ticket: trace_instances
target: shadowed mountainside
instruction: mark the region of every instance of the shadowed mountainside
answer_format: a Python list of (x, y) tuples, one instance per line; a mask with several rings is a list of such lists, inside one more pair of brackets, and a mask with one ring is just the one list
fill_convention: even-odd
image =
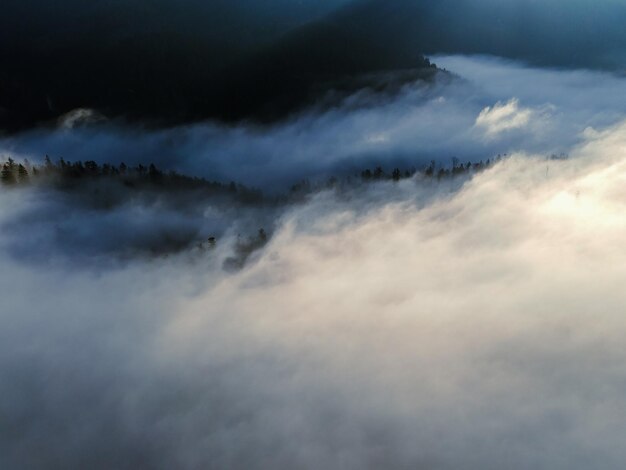
[(382, 78), (351, 81), (357, 76), (399, 69), (427, 69), (425, 73), (417, 72), (411, 79), (431, 76), (433, 70), (420, 54), (412, 54), (409, 61), (404, 55), (392, 54), (389, 45), (374, 38), (367, 41), (359, 24), (347, 28), (342, 15), (332, 15), (327, 19), (310, 22), (341, 1), (327, 2), (324, 8), (305, 1), (301, 12), (288, 2), (275, 2), (275, 8), (260, 7), (252, 0), (233, 2), (187, 2), (183, 7), (168, 0), (148, 2), (96, 2), (85, 5), (75, 2), (60, 8), (42, 2), (33, 10), (14, 0), (9, 0), (0, 24), (0, 129), (13, 132), (51, 121), (76, 108), (93, 108), (110, 117), (121, 117), (163, 125), (206, 119), (233, 121), (248, 119), (263, 121), (279, 119), (325, 96), (330, 89), (351, 90), (365, 86), (386, 87)]

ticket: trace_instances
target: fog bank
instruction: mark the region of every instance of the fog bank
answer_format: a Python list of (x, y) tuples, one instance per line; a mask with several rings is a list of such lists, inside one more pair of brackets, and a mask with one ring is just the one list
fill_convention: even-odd
[[(549, 469), (623, 468), (623, 402), (626, 352), (623, 348), (626, 258), (623, 248), (626, 165), (626, 122), (600, 131), (588, 130), (566, 160), (546, 161), (543, 156), (516, 155), (475, 176), (457, 191), (442, 191), (414, 180), (375, 184), (373, 192), (343, 200), (325, 191), (304, 205), (291, 208), (280, 219), (272, 239), (242, 271), (228, 273), (207, 260), (190, 263), (186, 257), (133, 261), (104, 271), (65, 265), (31, 266), (8, 256), (6, 249), (20, 235), (0, 230), (2, 308), (0, 312), (0, 454), (6, 467), (173, 468), (304, 468)], [(29, 202), (29, 192), (2, 191), (2, 228)], [(485, 116), (509, 112), (495, 106)]]

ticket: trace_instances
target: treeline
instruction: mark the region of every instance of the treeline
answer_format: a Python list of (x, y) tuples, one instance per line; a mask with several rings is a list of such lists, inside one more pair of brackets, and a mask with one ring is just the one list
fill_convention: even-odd
[(485, 161), (461, 163), (457, 158), (453, 158), (451, 166), (438, 166), (433, 159), (427, 167), (420, 169), (413, 167), (404, 170), (396, 167), (389, 171), (380, 166), (365, 169), (354, 174), (341, 177), (331, 177), (324, 181), (313, 182), (305, 179), (291, 186), (286, 195), (269, 198), (260, 190), (234, 182), (225, 183), (184, 175), (172, 170), (166, 171), (159, 169), (155, 164), (131, 166), (122, 163), (118, 165), (105, 163), (101, 165), (94, 161), (84, 161), (69, 162), (62, 158), (54, 163), (47, 155), (43, 164), (37, 165), (27, 162), (19, 163), (10, 158), (0, 164), (0, 180), (3, 185), (10, 186), (28, 185), (37, 182), (49, 183), (65, 189), (93, 180), (115, 180), (128, 189), (171, 191), (201, 190), (209, 195), (222, 195), (240, 202), (254, 204), (266, 202), (278, 202), (300, 197), (325, 189), (341, 187), (346, 187), (380, 181), (399, 181), (412, 178), (419, 174), (424, 178), (442, 180), (481, 172), (508, 155), (504, 154)]
[[(423, 176), (430, 178), (435, 178), (440, 179), (458, 176), (474, 172), (479, 172), (490, 167), (492, 163), (491, 159), (487, 159), (486, 162), (482, 161), (476, 163), (468, 162), (464, 164), (460, 162), (457, 158), (453, 158), (451, 167), (437, 167), (436, 163), (433, 159), (428, 167), (422, 170)], [(390, 173), (386, 173), (381, 166), (377, 166), (374, 170), (366, 169), (361, 174), (361, 178), (366, 181), (373, 180), (388, 180), (399, 181), (403, 179), (411, 178), (419, 172), (415, 167), (403, 171), (396, 167)], [(493, 160), (495, 162), (500, 160), (503, 156), (499, 155)]]
[(334, 188), (351, 187), (369, 183), (389, 181), (397, 182), (413, 178), (418, 175), (425, 179), (430, 179), (438, 181), (474, 174), (487, 169), (508, 155), (504, 154), (485, 161), (461, 163), (457, 158), (453, 158), (450, 166), (438, 166), (434, 160), (425, 168), (418, 169), (414, 167), (403, 169), (395, 167), (390, 171), (385, 170), (382, 166), (367, 168), (350, 176), (346, 176), (342, 178), (332, 177), (323, 182), (313, 183), (306, 178), (290, 187), (290, 197), (302, 197), (321, 190)]
[(129, 189), (172, 191), (202, 190), (213, 195), (224, 195), (245, 203), (257, 203), (263, 199), (262, 191), (233, 182), (225, 183), (184, 175), (173, 170), (163, 171), (153, 164), (129, 166), (122, 162), (118, 165), (106, 163), (100, 165), (94, 161), (79, 161), (73, 162), (67, 161), (62, 158), (55, 163), (46, 155), (43, 165), (30, 164), (26, 159), (23, 163), (19, 163), (10, 158), (1, 164), (0, 179), (3, 185), (10, 186), (26, 185), (34, 183), (47, 183), (65, 189), (94, 180), (112, 180), (118, 182)]
[[(451, 166), (438, 166), (434, 160), (430, 162), (429, 166), (422, 170), (418, 170), (414, 167), (408, 169), (402, 170), (396, 167), (390, 172), (386, 172), (380, 165), (372, 169), (366, 169), (361, 172), (360, 179), (364, 181), (380, 181), (389, 180), (398, 181), (405, 179), (413, 178), (417, 173), (421, 173), (425, 178), (435, 178), (439, 180), (478, 173), (489, 168), (503, 159), (508, 157), (508, 154), (499, 154), (492, 159), (482, 160), (475, 162), (471, 162), (461, 163), (459, 159), (455, 157), (452, 158)], [(559, 154), (552, 154), (547, 157), (547, 160), (566, 160), (570, 157), (564, 153)]]

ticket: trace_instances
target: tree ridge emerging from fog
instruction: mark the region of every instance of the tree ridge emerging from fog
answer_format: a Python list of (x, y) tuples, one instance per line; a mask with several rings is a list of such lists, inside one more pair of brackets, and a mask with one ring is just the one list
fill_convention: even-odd
[[(353, 197), (355, 191), (370, 191), (377, 183), (395, 184), (403, 180), (414, 180), (417, 190), (421, 185), (456, 180), (462, 184), (473, 175), (489, 168), (508, 155), (500, 155), (484, 161), (462, 163), (453, 157), (449, 166), (438, 166), (434, 160), (427, 167), (394, 168), (387, 170), (380, 166), (317, 180), (304, 179), (276, 194), (269, 194), (233, 181), (222, 182), (186, 175), (173, 170), (163, 170), (153, 164), (132, 166), (91, 161), (67, 161), (62, 158), (54, 162), (47, 156), (42, 164), (32, 164), (26, 160), (18, 162), (11, 158), (0, 162), (0, 189), (6, 191), (21, 188), (41, 189), (61, 201), (63, 210), (48, 209), (47, 214), (33, 215), (44, 228), (28, 227), (28, 231), (40, 231), (36, 236), (43, 237), (47, 226), (61, 251), (66, 251), (70, 258), (84, 252), (91, 254), (88, 249), (100, 235), (97, 230), (84, 236), (80, 220), (88, 214), (96, 225), (103, 224), (117, 213), (133, 207), (163, 222), (143, 224), (127, 219), (124, 230), (117, 240), (97, 249), (95, 254), (104, 254), (108, 257), (157, 257), (186, 252), (194, 253), (222, 253), (221, 264), (226, 271), (236, 271), (244, 267), (253, 253), (263, 248), (271, 238), (278, 220), (292, 206), (306, 204), (315, 195), (325, 191), (334, 192), (339, 201)], [(168, 223), (170, 217), (183, 217), (184, 221)], [(207, 216), (207, 211), (217, 215), (215, 220)], [(31, 245), (25, 252), (34, 251)]]
[[(94, 161), (67, 161), (62, 158), (55, 163), (46, 155), (44, 164), (32, 164), (27, 160), (18, 163), (10, 157), (0, 163), (0, 180), (5, 187), (21, 186), (37, 183), (47, 184), (60, 189), (71, 189), (80, 183), (100, 178), (115, 180), (130, 188), (143, 189), (149, 186), (162, 189), (177, 190), (203, 189), (218, 194), (237, 195), (236, 200), (243, 203), (254, 203), (269, 200), (260, 189), (252, 188), (233, 181), (226, 183), (184, 174), (174, 170), (162, 170), (152, 163), (147, 166), (140, 164), (130, 167), (123, 162), (118, 165), (106, 163), (100, 165)], [(434, 160), (427, 166), (419, 170), (414, 166), (403, 169), (395, 166), (391, 171), (387, 171), (381, 166), (369, 167), (353, 174), (341, 177), (332, 176), (322, 183), (312, 183), (306, 178), (292, 185), (289, 190), (289, 194), (314, 192), (333, 187), (339, 184), (352, 184), (356, 182), (398, 181), (419, 175), (429, 178), (443, 179), (482, 171), (508, 155), (500, 155), (476, 162), (469, 161), (463, 163), (453, 156), (451, 166), (437, 165)], [(551, 155), (550, 159), (567, 158), (564, 156)], [(273, 200), (284, 200), (284, 194)]]

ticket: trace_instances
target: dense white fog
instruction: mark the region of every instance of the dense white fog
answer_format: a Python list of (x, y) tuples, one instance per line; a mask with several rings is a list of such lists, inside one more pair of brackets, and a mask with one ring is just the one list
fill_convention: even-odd
[[(392, 100), (351, 106), (366, 96), (353, 97), (341, 108), (305, 114), (268, 130), (245, 127), (221, 129), (209, 124), (156, 132), (140, 132), (102, 126), (34, 132), (2, 140), (4, 154), (31, 158), (44, 153), (69, 159), (155, 161), (187, 171), (271, 187), (311, 174), (361, 168), (370, 163), (466, 160), (488, 159), (501, 152), (510, 155), (486, 170), (458, 180), (414, 179), (380, 182), (349, 192), (322, 191), (299, 204), (232, 215), (221, 208), (191, 206), (185, 211), (132, 201), (104, 215), (71, 206), (62, 196), (37, 187), (0, 191), (0, 397), (0, 466), (8, 468), (99, 468), (558, 469), (622, 469), (625, 459), (626, 331), (626, 250), (626, 78), (586, 71), (536, 70), (490, 58), (437, 57), (436, 62), (463, 77), (428, 87), (410, 86)], [(216, 250), (184, 252), (167, 257), (130, 257), (114, 264), (88, 262), (105, 257), (107, 244), (130, 244), (156, 230), (213, 230), (219, 224), (222, 235)], [(222, 269), (240, 230), (254, 230), (263, 223), (272, 225), (272, 238), (238, 270)], [(63, 243), (63, 229), (71, 233), (73, 250)], [(569, 155), (567, 159), (546, 159), (552, 153)]]

